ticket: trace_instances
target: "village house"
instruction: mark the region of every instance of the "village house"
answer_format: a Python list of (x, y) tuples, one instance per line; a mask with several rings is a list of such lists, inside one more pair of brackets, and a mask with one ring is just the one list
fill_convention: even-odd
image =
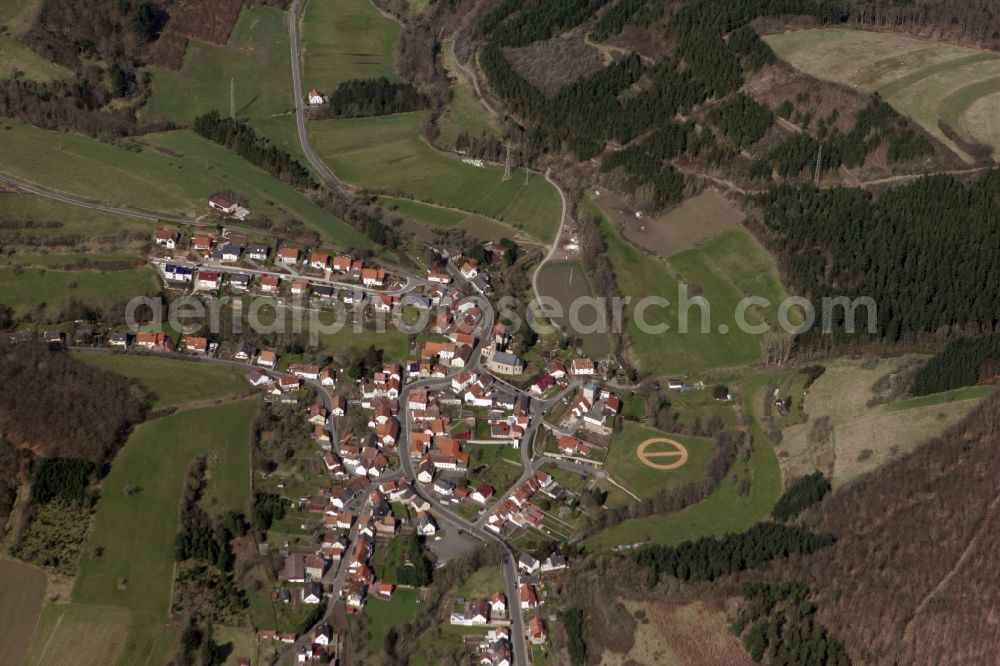
[(252, 282), (252, 277), (250, 274), (238, 273), (230, 274), (229, 279), (229, 283), (232, 288), (242, 291), (248, 290)]
[(518, 569), (529, 575), (537, 573), (540, 568), (540, 561), (527, 553), (523, 553), (518, 560)]
[(213, 240), (211, 236), (203, 234), (192, 236), (191, 242), (191, 246), (193, 250), (201, 252), (207, 251), (211, 249), (213, 242)]
[(185, 335), (182, 338), (182, 345), (184, 350), (191, 353), (204, 354), (208, 352), (208, 339), (204, 337), (200, 337)]
[(130, 339), (129, 333), (125, 332), (113, 332), (108, 337), (108, 342), (110, 346), (122, 349), (127, 349)]
[(308, 97), (308, 101), (309, 105), (314, 106), (319, 106), (323, 105), (326, 101), (325, 96), (320, 93), (316, 88), (312, 88), (309, 92)]
[(163, 269), (164, 275), (167, 280), (178, 282), (191, 282), (194, 276), (195, 270), (190, 267), (169, 263), (164, 265)]
[(326, 270), (330, 260), (330, 255), (325, 253), (317, 252), (311, 252), (309, 259), (309, 267), (319, 270)]
[(319, 377), (319, 367), (315, 365), (303, 364), (301, 363), (289, 364), (288, 371), (299, 378), (309, 380), (317, 380)]
[(299, 296), (308, 294), (309, 288), (308, 283), (304, 280), (293, 280), (291, 283), (291, 294)]
[(427, 279), (430, 282), (441, 284), (449, 284), (451, 281), (451, 276), (447, 273), (443, 272), (439, 272), (428, 270), (428, 275)]
[(235, 360), (247, 361), (253, 358), (257, 354), (257, 349), (250, 343), (246, 341), (241, 341), (234, 355)]
[(507, 615), (506, 596), (500, 591), (494, 593), (490, 601), (491, 617), (503, 617)]
[(154, 240), (156, 244), (171, 250), (176, 249), (180, 236), (179, 232), (163, 229), (158, 229), (155, 233)]
[(564, 436), (559, 438), (558, 446), (561, 453), (567, 456), (584, 457), (590, 453), (591, 447), (573, 436)]
[(382, 287), (384, 284), (386, 274), (384, 270), (372, 268), (366, 268), (361, 271), (361, 277), (363, 285), (367, 287)]
[(278, 293), (280, 286), (280, 280), (277, 276), (265, 275), (260, 278), (259, 282), (261, 291), (265, 293), (269, 293), (271, 294)]
[(461, 268), (460, 271), (463, 277), (468, 280), (476, 278), (479, 274), (478, 268), (469, 262), (465, 262)]
[(342, 256), (334, 256), (332, 264), (332, 268), (335, 272), (342, 273), (349, 273), (352, 268), (353, 261), (352, 257), (340, 255)]
[(487, 484), (483, 484), (478, 487), (470, 494), (470, 498), (477, 503), (485, 505), (488, 500), (493, 496), (494, 490), (492, 487)]
[(242, 251), (241, 247), (235, 244), (227, 243), (222, 246), (221, 251), (221, 261), (230, 263), (239, 261)]
[(547, 633), (543, 621), (538, 617), (533, 617), (529, 620), (528, 627), (528, 633), (530, 642), (535, 645), (544, 644), (547, 638)]
[(578, 358), (571, 361), (571, 373), (575, 376), (593, 376), (596, 371), (596, 366), (593, 360), (586, 358)]
[(300, 252), (298, 248), (286, 247), (279, 250), (276, 260), (279, 263), (290, 265), (296, 264), (299, 260)]
[(345, 415), (347, 402), (345, 397), (341, 395), (334, 395), (331, 399), (331, 415), (337, 417), (341, 417)]
[(278, 358), (276, 353), (272, 350), (261, 350), (255, 364), (272, 369), (276, 366)]
[(195, 284), (195, 289), (200, 290), (213, 290), (217, 289), (221, 286), (222, 276), (220, 272), (214, 271), (203, 271), (198, 272)]
[(488, 624), (490, 617), (490, 603), (485, 599), (473, 599), (467, 603), (463, 612), (451, 612), (450, 621), (452, 625), (468, 626), (483, 625)]
[(257, 261), (267, 261), (270, 251), (269, 246), (262, 244), (256, 244), (246, 247), (245, 256), (249, 259)]
[(530, 610), (536, 608), (538, 605), (537, 593), (533, 585), (527, 584), (521, 584), (519, 590), (520, 606), (522, 610)]
[(161, 332), (139, 332), (136, 336), (136, 346), (149, 351), (170, 351), (172, 348), (172, 343), (168, 336)]
[(227, 196), (221, 195), (214, 195), (209, 199), (208, 204), (210, 208), (217, 210), (225, 214), (232, 214), (236, 212), (239, 203)]

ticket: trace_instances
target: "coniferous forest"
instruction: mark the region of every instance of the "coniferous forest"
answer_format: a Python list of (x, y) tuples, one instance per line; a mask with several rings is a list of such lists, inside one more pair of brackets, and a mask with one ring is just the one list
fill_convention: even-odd
[(414, 111), (426, 108), (428, 100), (410, 83), (391, 82), (385, 77), (370, 79), (354, 79), (340, 83), (329, 99), (329, 113), (335, 117), (352, 117), (375, 116)]
[[(1000, 191), (1000, 174), (992, 172), (968, 186), (947, 175), (929, 176), (884, 192), (877, 199), (865, 190), (837, 188), (820, 192), (810, 186), (781, 185), (755, 199), (761, 213), (757, 226), (793, 291), (817, 303), (824, 297), (871, 297), (877, 305), (877, 334), (888, 342), (913, 341), (929, 335), (976, 334), (994, 329), (998, 322), (999, 283), (995, 278), (1000, 267), (1000, 232), (993, 220)], [(866, 327), (867, 312), (859, 307), (855, 324), (858, 329)], [(843, 310), (836, 310), (833, 321), (834, 330), (843, 330)]]

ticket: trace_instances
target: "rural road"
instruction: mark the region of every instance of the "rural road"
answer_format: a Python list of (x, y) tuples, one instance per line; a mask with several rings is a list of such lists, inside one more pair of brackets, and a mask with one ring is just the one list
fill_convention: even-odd
[(4, 183), (28, 193), (52, 200), (75, 206), (118, 215), (153, 221), (168, 221), (182, 224), (200, 226), (218, 226), (217, 223), (201, 223), (187, 218), (157, 213), (151, 213), (102, 205), (81, 199), (59, 194), (35, 185), (25, 183), (5, 175), (0, 174), (0, 182)]
[(289, 34), (291, 63), (297, 132), (302, 151), (308, 161), (328, 187), (336, 193), (342, 196), (346, 196), (345, 188), (341, 182), (313, 151), (310, 145), (306, 131), (304, 111), (305, 103), (301, 78), (301, 64), (299, 55), (297, 29), (302, 0), (294, 0), (291, 6), (289, 16)]
[(565, 194), (562, 189), (551, 177), (550, 170), (546, 170), (545, 175), (546, 180), (558, 191), (561, 201), (561, 213), (559, 227), (548, 252), (538, 265), (532, 275), (532, 286), (536, 300), (540, 301), (541, 297), (538, 286), (539, 275), (545, 264), (551, 260), (559, 248), (561, 237), (563, 233), (566, 221), (567, 213), (567, 202)]

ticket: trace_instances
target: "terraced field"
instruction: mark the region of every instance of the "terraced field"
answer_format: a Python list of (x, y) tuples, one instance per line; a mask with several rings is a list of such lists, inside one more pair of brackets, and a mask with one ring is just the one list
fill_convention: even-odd
[[(877, 92), (898, 110), (912, 118), (967, 161), (973, 160), (968, 143), (978, 143), (992, 148), (995, 156), (1000, 148), (1000, 120), (996, 111), (1000, 102), (1000, 55), (992, 53), (893, 34), (840, 29), (819, 29), (798, 31), (766, 36), (766, 40), (779, 56), (806, 73), (868, 92)], [(957, 133), (961, 142), (954, 141), (942, 125)]]

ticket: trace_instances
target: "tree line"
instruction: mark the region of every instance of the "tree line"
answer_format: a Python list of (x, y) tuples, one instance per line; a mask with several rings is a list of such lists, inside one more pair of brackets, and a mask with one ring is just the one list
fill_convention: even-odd
[(253, 128), (241, 121), (221, 116), (218, 111), (213, 110), (194, 119), (193, 128), (196, 133), (214, 142), (229, 148), (248, 161), (266, 171), (276, 178), (295, 187), (315, 189), (319, 186), (306, 168), (289, 153), (278, 148), (267, 138), (258, 134)]
[(796, 527), (770, 522), (760, 522), (744, 532), (736, 534), (729, 533), (720, 538), (704, 537), (694, 541), (686, 541), (676, 546), (648, 545), (638, 550), (634, 557), (637, 564), (651, 568), (653, 572), (652, 577), (658, 580), (660, 575), (668, 575), (685, 581), (698, 580), (713, 580), (721, 576), (757, 567), (761, 564), (777, 558), (784, 558), (794, 554), (808, 554), (834, 543), (832, 535), (818, 535)]
[(916, 372), (910, 391), (913, 396), (922, 396), (976, 384), (981, 381), (992, 381), (1000, 372), (1000, 334), (993, 333), (976, 338), (963, 338), (952, 341), (942, 350), (930, 359)]
[[(1000, 299), (1000, 283), (994, 278), (1000, 266), (1000, 231), (992, 221), (1000, 188), (1000, 174), (992, 171), (968, 186), (947, 175), (930, 176), (890, 189), (876, 199), (865, 190), (838, 188), (818, 192), (814, 187), (783, 184), (754, 198), (761, 214), (759, 220), (752, 223), (761, 235), (793, 291), (819, 304), (824, 297), (871, 297), (877, 306), (877, 335), (890, 343), (924, 338), (932, 334), (950, 336), (994, 330), (998, 322), (997, 303)], [(842, 334), (846, 318), (843, 308), (833, 311), (832, 332)], [(857, 309), (855, 327), (863, 330), (867, 325), (866, 308)]]
[(806, 508), (821, 501), (826, 494), (831, 491), (831, 484), (820, 471), (795, 479), (783, 493), (772, 510), (772, 516), (778, 521), (786, 521), (796, 516)]

